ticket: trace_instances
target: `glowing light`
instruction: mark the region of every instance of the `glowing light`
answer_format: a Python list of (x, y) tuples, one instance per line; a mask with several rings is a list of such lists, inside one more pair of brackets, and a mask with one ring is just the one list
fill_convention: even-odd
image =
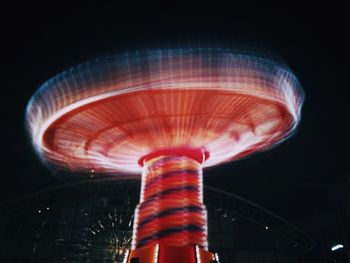
[(155, 251), (154, 259), (154, 263), (158, 263), (159, 249), (159, 244), (156, 244)]
[(219, 263), (220, 263), (219, 258), (219, 257), (218, 253), (216, 253), (214, 254), (216, 262)]
[[(197, 263), (201, 263), (200, 249), (208, 249), (207, 230), (207, 212), (203, 203), (202, 168), (238, 159), (274, 146), (291, 135), (299, 122), (303, 100), (303, 92), (298, 81), (287, 66), (270, 58), (223, 48), (181, 48), (177, 49), (157, 49), (110, 56), (72, 68), (44, 83), (28, 104), (26, 118), (28, 129), (38, 152), (43, 159), (59, 168), (90, 173), (91, 178), (98, 177), (102, 172), (122, 176), (140, 173), (143, 166), (140, 202), (135, 211), (132, 239), (132, 249), (155, 246), (155, 263), (158, 259), (159, 246), (195, 246)], [(104, 226), (99, 222), (91, 232), (97, 238), (103, 236)], [(123, 261), (128, 260), (129, 250)], [(222, 216), (227, 217), (226, 211)]]
[(129, 256), (130, 250), (127, 250), (124, 257), (123, 263), (127, 263), (128, 258)]
[(70, 69), (45, 82), (28, 104), (26, 117), (27, 125), (35, 146), (42, 158), (64, 169), (95, 173), (138, 174), (142, 171), (137, 162), (142, 156), (164, 147), (172, 147), (187, 146), (204, 149), (210, 153), (210, 157), (202, 166), (207, 167), (241, 158), (255, 152), (267, 149), (291, 135), (300, 120), (300, 114), (303, 101), (303, 93), (296, 78), (286, 66), (270, 58), (223, 48), (168, 48), (126, 53), (105, 57)]
[(144, 167), (144, 172), (142, 178), (142, 190), (141, 194), (142, 198), (135, 211), (135, 216), (133, 236), (133, 248), (137, 248), (154, 245), (181, 246), (189, 246), (196, 244), (207, 249), (207, 216), (206, 211), (201, 194), (202, 184), (201, 175), (201, 163), (186, 156), (169, 156), (160, 156), (146, 161)]
[[(131, 244), (131, 229), (128, 225), (127, 222), (132, 213), (132, 210), (126, 209), (122, 206), (105, 211), (106, 213), (94, 213), (89, 220), (89, 225), (86, 226), (80, 229), (77, 237), (81, 242), (81, 246), (77, 247), (73, 243), (72, 246), (76, 254), (83, 253), (83, 254), (87, 253), (89, 257), (96, 258), (102, 257), (106, 260), (112, 262), (123, 262), (124, 257)], [(121, 217), (124, 220), (120, 220)]]
[(199, 248), (198, 246), (195, 246), (196, 254), (196, 261), (197, 263), (201, 263), (201, 258)]
[(339, 249), (342, 249), (343, 247), (343, 245), (341, 244), (336, 244), (338, 245), (334, 245), (331, 249), (331, 251), (335, 251)]

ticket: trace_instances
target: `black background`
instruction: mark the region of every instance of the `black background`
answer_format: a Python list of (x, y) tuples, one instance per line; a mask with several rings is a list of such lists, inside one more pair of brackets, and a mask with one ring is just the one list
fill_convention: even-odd
[(49, 1), (44, 3), (22, 2), (3, 5), (1, 23), (2, 62), (1, 109), (1, 167), (0, 200), (5, 200), (41, 189), (65, 183), (51, 174), (35, 155), (25, 130), (24, 121), (25, 108), (29, 99), (41, 83), (68, 67), (103, 53), (128, 49), (172, 44), (178, 42), (209, 40), (246, 43), (271, 50), (286, 61), (298, 77), (304, 88), (306, 96), (300, 125), (295, 136), (272, 150), (236, 162), (205, 170), (205, 183), (238, 194), (271, 210), (292, 222), (317, 239), (319, 235), (330, 244), (340, 239), (341, 232), (336, 213), (335, 200), (347, 198), (350, 202), (349, 143), (349, 45), (349, 11), (344, 3), (337, 2), (298, 4), (292, 1), (273, 3), (220, 2), (214, 1), (191, 3), (166, 3), (146, 2), (142, 4), (131, 2), (125, 3), (113, 2), (101, 3)]

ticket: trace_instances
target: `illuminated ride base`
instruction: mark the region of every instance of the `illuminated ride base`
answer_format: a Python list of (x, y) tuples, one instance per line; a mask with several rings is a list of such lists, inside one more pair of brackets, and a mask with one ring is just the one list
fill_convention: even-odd
[(300, 120), (300, 113), (303, 100), (303, 93), (297, 79), (285, 65), (270, 58), (221, 48), (181, 48), (177, 49), (155, 49), (111, 56), (81, 65), (66, 71), (44, 83), (28, 104), (26, 117), (27, 125), (35, 147), (42, 159), (56, 167), (75, 172), (92, 172), (96, 174), (108, 173), (120, 178), (129, 178), (142, 173), (140, 202), (135, 211), (132, 247), (124, 261), (132, 263), (171, 263), (175, 262), (202, 263), (218, 262), (218, 256), (208, 252), (207, 215), (203, 201), (202, 168), (238, 159), (259, 151), (265, 150), (290, 136)]
[(139, 162), (143, 167), (140, 202), (136, 209), (135, 214), (132, 246), (133, 250), (128, 254), (129, 262), (133, 258), (142, 258), (141, 262), (216, 262), (215, 255), (207, 251), (208, 246), (207, 229), (207, 213), (203, 201), (202, 169), (201, 165), (208, 157), (208, 153), (201, 149), (193, 149), (186, 147), (172, 148), (159, 150), (152, 153), (141, 158)]

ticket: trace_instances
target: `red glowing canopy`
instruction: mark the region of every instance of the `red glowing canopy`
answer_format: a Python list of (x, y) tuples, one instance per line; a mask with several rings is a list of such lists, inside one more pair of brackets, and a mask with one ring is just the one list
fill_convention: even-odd
[(144, 156), (163, 149), (187, 147), (192, 148), (200, 148), (209, 153), (210, 157), (202, 165), (206, 167), (240, 158), (254, 152), (266, 149), (286, 138), (294, 129), (299, 121), (303, 98), (302, 91), (296, 78), (286, 66), (269, 58), (262, 57), (254, 54), (241, 53), (226, 49), (196, 49), (184, 48), (151, 50), (111, 56), (81, 65), (64, 72), (45, 83), (33, 97), (28, 105), (27, 116), (28, 125), (34, 144), (43, 158), (59, 167), (75, 170), (93, 170), (97, 172), (120, 173), (140, 173), (139, 160)]

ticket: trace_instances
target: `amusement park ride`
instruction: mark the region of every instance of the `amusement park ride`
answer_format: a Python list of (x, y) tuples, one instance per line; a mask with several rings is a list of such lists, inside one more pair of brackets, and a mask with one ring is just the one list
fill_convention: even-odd
[(203, 201), (202, 168), (208, 167), (238, 159), (259, 151), (266, 150), (290, 136), (299, 122), (303, 96), (303, 92), (297, 79), (286, 65), (275, 59), (255, 53), (215, 47), (195, 48), (186, 47), (145, 50), (113, 55), (82, 64), (63, 72), (44, 83), (31, 99), (27, 108), (26, 122), (35, 147), (43, 160), (56, 167), (74, 172), (93, 172), (97, 175), (109, 173), (117, 179), (134, 177), (141, 174), (141, 192), (140, 201), (135, 211), (132, 248), (127, 254), (124, 261), (130, 263), (170, 263), (175, 262), (202, 263), (219, 262), (218, 255), (208, 251), (207, 222), (206, 208)]

